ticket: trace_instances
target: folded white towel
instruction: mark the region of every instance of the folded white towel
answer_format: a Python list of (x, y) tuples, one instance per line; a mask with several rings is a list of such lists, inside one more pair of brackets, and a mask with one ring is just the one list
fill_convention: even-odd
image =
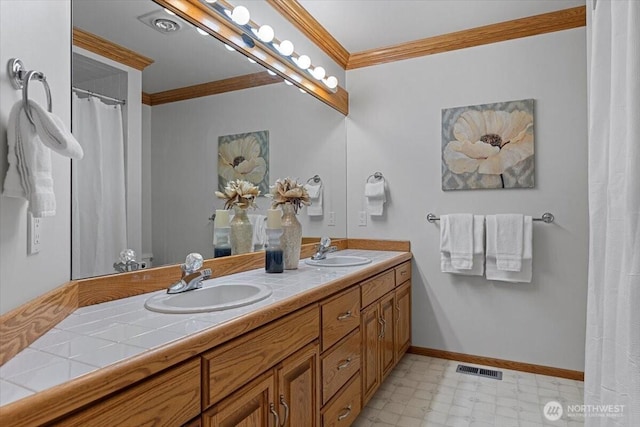
[(24, 110), (22, 101), (18, 101), (13, 107), (9, 116), (7, 131), (8, 149), (8, 167), (4, 183), (3, 194), (10, 197), (26, 198), (29, 202), (28, 209), (34, 217), (42, 217), (55, 215), (56, 204), (53, 189), (51, 158), (51, 151), (42, 142), (37, 133), (35, 128), (28, 119)]
[(441, 215), (440, 251), (450, 257), (452, 268), (460, 270), (468, 270), (472, 268), (473, 264), (474, 234), (474, 220), (472, 214), (453, 214), (449, 215)]
[(386, 202), (385, 181), (381, 179), (380, 181), (371, 183), (366, 183), (365, 187), (366, 209), (369, 214), (373, 216), (379, 216), (383, 215), (384, 209), (384, 203)]
[(523, 232), (523, 246), (521, 268), (519, 272), (507, 271), (498, 269), (496, 255), (497, 251), (496, 246), (496, 216), (486, 216), (487, 237), (486, 258), (486, 278), (489, 280), (495, 280), (513, 282), (523, 282), (530, 283), (532, 278), (532, 239), (533, 235), (532, 224), (532, 219), (529, 215), (524, 217)]
[(39, 104), (33, 101), (29, 101), (30, 108), (37, 134), (45, 145), (54, 151), (66, 157), (77, 159), (82, 159), (83, 155), (83, 149), (75, 138), (67, 128), (62, 120), (54, 114), (49, 112)]
[(308, 183), (304, 186), (309, 194), (311, 205), (307, 207), (307, 216), (323, 216), (323, 186), (321, 182), (317, 184)]
[[(465, 245), (465, 250), (470, 250), (471, 257), (463, 257), (470, 262), (465, 262), (462, 258), (458, 257), (454, 263), (451, 252), (455, 237), (454, 228), (450, 228), (452, 221), (452, 215), (443, 215), (440, 219), (440, 269), (445, 273), (463, 274), (469, 276), (482, 276), (484, 273), (484, 215), (473, 215), (471, 244), (471, 248)], [(461, 214), (461, 221), (455, 221), (460, 226), (468, 220), (468, 214)], [(466, 235), (468, 230), (462, 230), (462, 233)], [(443, 230), (446, 226), (448, 230)]]
[(495, 229), (496, 255), (496, 265), (499, 270), (517, 272), (521, 270), (523, 250), (523, 236), (524, 216), (521, 214), (500, 214), (495, 215), (496, 225)]

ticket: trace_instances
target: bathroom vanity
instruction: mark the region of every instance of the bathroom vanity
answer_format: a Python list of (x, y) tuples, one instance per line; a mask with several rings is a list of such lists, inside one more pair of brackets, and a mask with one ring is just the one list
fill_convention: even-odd
[[(301, 264), (292, 274), (266, 275), (262, 269), (227, 276), (215, 280), (270, 280), (287, 282), (281, 289), (274, 285), (274, 295), (252, 306), (244, 307), (232, 317), (212, 326), (172, 341), (1, 407), (0, 418), (4, 426), (46, 424), (72, 426), (101, 425), (165, 425), (214, 426), (240, 425), (283, 426), (349, 426), (411, 344), (411, 253), (403, 251), (380, 251), (349, 249), (340, 253), (373, 258), (373, 263), (352, 267), (318, 267)], [(142, 302), (148, 295), (133, 297)], [(85, 306), (83, 316), (92, 308)]]

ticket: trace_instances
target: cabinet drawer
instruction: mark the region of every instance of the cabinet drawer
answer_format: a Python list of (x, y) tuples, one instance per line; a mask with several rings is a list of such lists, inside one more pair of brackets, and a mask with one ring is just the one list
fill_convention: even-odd
[(319, 324), (318, 307), (314, 307), (287, 316), (268, 325), (246, 334), (203, 355), (203, 404), (206, 408), (225, 397), (238, 388), (284, 359), (305, 344), (319, 337)]
[(360, 322), (360, 296), (358, 287), (356, 286), (349, 290), (322, 303), (321, 309), (322, 317), (322, 351), (327, 350), (351, 331), (358, 327)]
[(52, 425), (77, 426), (110, 426), (127, 425), (131, 426), (154, 425), (182, 425), (200, 414), (200, 360), (197, 358), (159, 374), (116, 395), (92, 406), (58, 422)]
[(411, 261), (402, 264), (395, 268), (395, 281), (396, 285), (400, 285), (411, 278)]
[(326, 404), (331, 398), (360, 368), (361, 338), (359, 329), (357, 329), (343, 342), (322, 358), (322, 405)]
[(390, 291), (395, 287), (395, 272), (391, 270), (366, 281), (361, 284), (361, 288), (362, 308), (366, 307)]
[(325, 409), (322, 416), (323, 424), (324, 427), (346, 427), (351, 426), (361, 411), (360, 375), (356, 375), (349, 383)]

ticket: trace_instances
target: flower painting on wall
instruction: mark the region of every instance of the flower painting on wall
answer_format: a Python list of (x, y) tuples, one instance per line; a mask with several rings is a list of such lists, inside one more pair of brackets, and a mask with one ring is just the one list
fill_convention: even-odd
[(238, 180), (247, 181), (257, 186), (261, 194), (269, 193), (269, 130), (232, 135), (220, 136), (218, 140), (218, 188), (222, 193), (229, 181)]
[(442, 190), (452, 190), (506, 188), (534, 188), (534, 154), (533, 99), (528, 99), (490, 104), (442, 109)]

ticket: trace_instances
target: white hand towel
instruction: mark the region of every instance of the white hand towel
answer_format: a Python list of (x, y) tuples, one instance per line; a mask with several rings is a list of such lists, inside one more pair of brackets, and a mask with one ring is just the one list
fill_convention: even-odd
[(36, 217), (54, 216), (56, 207), (53, 185), (50, 149), (46, 147), (38, 136), (35, 128), (28, 119), (24, 110), (22, 101), (18, 101), (13, 107), (10, 113), (7, 130), (8, 148), (8, 166), (4, 184), (3, 194), (10, 197), (26, 198), (29, 202), (28, 210)]
[(452, 268), (460, 270), (468, 270), (472, 268), (473, 264), (473, 250), (474, 236), (473, 227), (474, 223), (472, 214), (451, 214), (451, 215), (441, 215), (441, 229), (440, 248), (442, 253), (446, 253), (450, 257)]
[(473, 275), (482, 276), (484, 273), (484, 225), (485, 219), (484, 215), (473, 215), (473, 244), (472, 267), (469, 269), (458, 269), (453, 267), (450, 252), (441, 251), (441, 272), (466, 275)]
[(520, 214), (499, 214), (495, 216), (496, 224), (495, 231), (496, 253), (496, 265), (499, 270), (517, 272), (521, 270), (523, 250), (523, 236), (524, 216)]
[(532, 278), (532, 239), (533, 235), (532, 224), (532, 219), (529, 215), (524, 217), (523, 234), (523, 250), (521, 266), (521, 270), (517, 272), (506, 271), (498, 269), (496, 257), (496, 216), (486, 216), (487, 237), (486, 258), (486, 278), (489, 280), (494, 280), (512, 282), (523, 282), (530, 283)]
[(323, 216), (323, 187), (322, 183), (314, 184), (308, 182), (305, 186), (309, 195), (311, 205), (307, 207), (307, 216)]
[(384, 179), (379, 181), (371, 183), (366, 183), (365, 186), (366, 210), (372, 216), (379, 216), (383, 215), (384, 209), (384, 203), (386, 202), (385, 183)]
[(63, 121), (57, 116), (49, 112), (39, 104), (30, 100), (29, 103), (37, 134), (45, 145), (54, 151), (66, 157), (77, 159), (82, 159), (84, 154), (82, 148), (76, 139), (66, 127)]

